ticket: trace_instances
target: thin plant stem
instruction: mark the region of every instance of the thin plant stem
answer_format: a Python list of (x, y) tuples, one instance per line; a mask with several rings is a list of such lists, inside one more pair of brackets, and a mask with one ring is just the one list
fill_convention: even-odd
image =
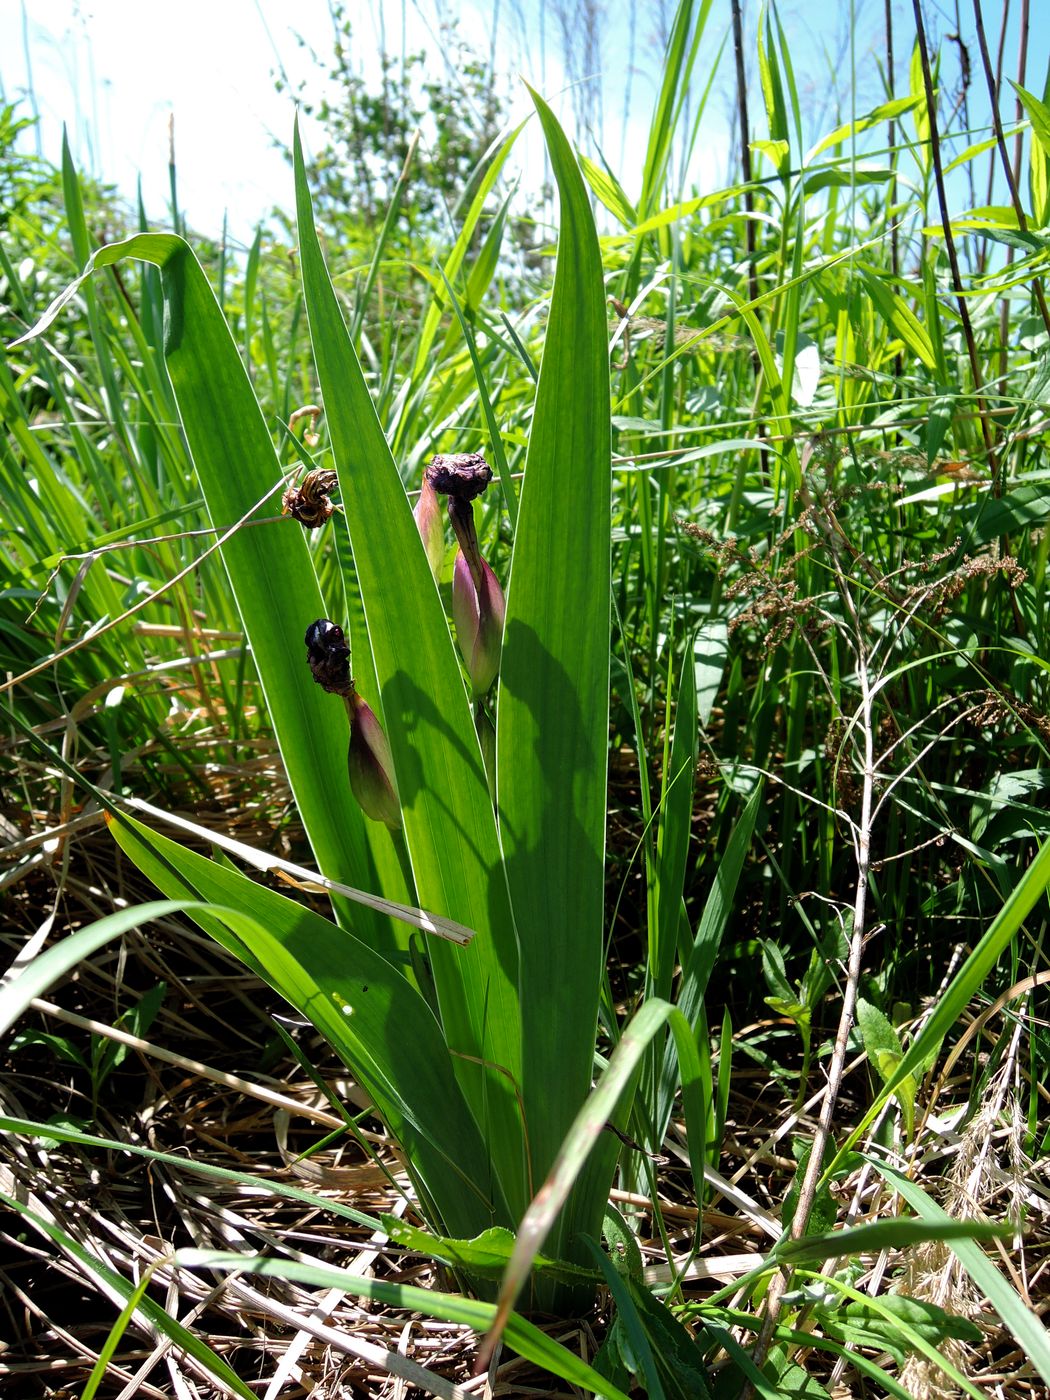
[(948, 207), (940, 145), (935, 96), (920, 0), (912, 0), (928, 114), (931, 152), (942, 225), (957, 304), (976, 394), (981, 425), (990, 467), (996, 480), (995, 490), (1000, 492), (994, 437), (983, 394), (983, 384), (974, 333), (964, 292)]
[[(1002, 14), (996, 56), (994, 82), (996, 94), (1001, 92), (1002, 88), (1006, 38), (1009, 20), (1011, 0), (1002, 0)], [(991, 205), (993, 200), (996, 162), (996, 158), (993, 153), (989, 159), (988, 180), (985, 203)]]
[[(1017, 86), (1024, 86), (1027, 63), (1027, 50), (1029, 30), (1029, 0), (1022, 0), (1019, 28), (1019, 40), (1017, 70)], [(1000, 333), (1000, 376), (1005, 379), (1009, 325), (1009, 305), (1005, 298), (1000, 307), (999, 329)], [(1019, 188), (1023, 151), (1023, 133), (1019, 130), (1015, 137), (1012, 168), (1009, 173), (1012, 177), (1011, 190)], [(1019, 126), (1023, 113), (1020, 97), (1015, 97), (1015, 121)], [(1004, 17), (999, 59), (1001, 74), (1002, 52), (1005, 41), (1005, 31), (1006, 21)], [(1007, 248), (1006, 263), (1008, 267), (1013, 262), (1013, 248)], [(993, 101), (993, 112), (997, 113), (997, 106)]]
[[(895, 119), (891, 117), (888, 123), (887, 140), (891, 173), (887, 197), (890, 214), (890, 247), (892, 276), (896, 281), (900, 274), (899, 221), (891, 214), (896, 205), (897, 191), (896, 157), (895, 153), (896, 125)], [(895, 85), (893, 35), (893, 19), (892, 0), (885, 0), (885, 24), (887, 67), (887, 97), (892, 102), (895, 96)], [(898, 353), (894, 358), (894, 376), (897, 383), (902, 379), (904, 370), (903, 353)]]
[(753, 214), (754, 210), (754, 198), (751, 186), (752, 176), (746, 76), (743, 45), (742, 17), (740, 0), (732, 0), (732, 17), (737, 88), (737, 102), (741, 147), (741, 168), (745, 187), (744, 198), (745, 210), (747, 214), (745, 232), (748, 266), (749, 300), (753, 302), (758, 298), (758, 285), (755, 264), (756, 243)]
[[(850, 1032), (853, 1026), (867, 926), (867, 897), (871, 856), (871, 833), (874, 807), (875, 753), (874, 701), (878, 686), (872, 680), (862, 621), (857, 611), (842, 564), (841, 546), (833, 532), (826, 531), (837, 586), (849, 623), (861, 701), (854, 721), (864, 744), (859, 818), (853, 825), (853, 842), (856, 860), (856, 885), (846, 978), (837, 1033), (827, 1073), (827, 1084), (815, 1134), (800, 1186), (789, 1236), (797, 1241), (805, 1234), (816, 1198), (846, 1062)], [(788, 1266), (773, 1276), (769, 1286), (762, 1323), (752, 1358), (759, 1368), (764, 1364), (793, 1271)]]
[[(1019, 227), (1023, 234), (1028, 231), (1028, 221), (1020, 199), (1018, 187), (1008, 154), (998, 106), (998, 94), (986, 39), (980, 0), (973, 0), (973, 4), (979, 50), (988, 88), (996, 142)], [(1050, 333), (1050, 316), (1040, 278), (1036, 275), (1033, 279), (1033, 291), (1045, 327)], [(1000, 340), (1000, 381), (1005, 382), (1007, 366), (1007, 352), (1006, 335), (1003, 331)], [(1005, 297), (999, 314), (1008, 320), (1009, 308)], [(1008, 266), (1012, 261), (1013, 247), (1007, 249), (1006, 261)]]
[[(1019, 25), (1017, 72), (1016, 83), (1020, 86), (1024, 87), (1026, 79), (1030, 13), (1029, 0), (1022, 0)], [(1013, 170), (1015, 184), (1019, 184), (1023, 157), (1023, 148), (1024, 140), (1023, 131), (1019, 129), (1014, 139)], [(1018, 96), (1015, 100), (1015, 122), (1019, 127), (1023, 116), (1023, 106)]]

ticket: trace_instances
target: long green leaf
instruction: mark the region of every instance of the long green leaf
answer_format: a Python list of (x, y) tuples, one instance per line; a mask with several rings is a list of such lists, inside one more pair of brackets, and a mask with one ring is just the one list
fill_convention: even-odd
[(0, 989), (0, 1035), (6, 1033), (35, 997), (40, 996), (82, 962), (89, 958), (109, 941), (152, 920), (164, 917), (184, 907), (184, 902), (165, 900), (151, 902), (110, 914), (62, 939), (34, 958), (27, 966)]
[[(761, 783), (749, 799), (731, 834), (724, 854), (716, 866), (714, 880), (697, 927), (692, 948), (683, 968), (677, 1006), (693, 1028), (698, 1025), (708, 983), (731, 912), (737, 886), (751, 842), (761, 803), (763, 790)], [(655, 1112), (657, 1137), (661, 1142), (670, 1120), (677, 1084), (677, 1069), (672, 1047), (668, 1045), (665, 1050), (660, 1078), (660, 1092)]]
[[(560, 192), (560, 233), (556, 272), (520, 502), (508, 594), (497, 728), (497, 788), (501, 833), (521, 949), (522, 1083), (534, 1179), (544, 1176), (590, 1086), (603, 944), (604, 861), (610, 665), (611, 445), (608, 343), (600, 251), (584, 183), (565, 136), (547, 105), (533, 92)], [(597, 1236), (608, 1187), (607, 1179), (581, 1206), (582, 1218), (555, 1236), (554, 1254), (584, 1261), (564, 1243), (575, 1228)], [(601, 1153), (601, 1173), (611, 1171), (611, 1154)]]
[(253, 882), (239, 872), (191, 852), (126, 817), (110, 823), (114, 836), (136, 865), (163, 890), (215, 904), (214, 914), (190, 908), (193, 919), (312, 1021), (358, 1077), (402, 1147), (426, 1193), (436, 1200), (450, 1234), (471, 1234), (491, 1223), (494, 1214), (476, 1192), (473, 1164), (483, 1159), (483, 1146), (457, 1084), (450, 1057), (432, 1012), (408, 981), (375, 950), (297, 902)]
[(713, 0), (701, 0), (698, 11), (694, 0), (679, 0), (664, 57), (663, 78), (651, 121), (645, 158), (642, 171), (642, 192), (637, 205), (639, 217), (644, 220), (654, 213), (663, 189), (679, 118), (690, 91), (690, 79)]
[(906, 1079), (923, 1070), (928, 1060), (935, 1055), (948, 1031), (957, 1024), (964, 1010), (981, 987), (1035, 905), (1050, 886), (1050, 840), (1043, 845), (995, 919), (940, 997), (932, 1014), (893, 1072), (887, 1078), (874, 1102), (838, 1154), (837, 1161), (851, 1148), (878, 1114), (882, 1106)]
[[(263, 1256), (184, 1248), (176, 1253), (175, 1263), (187, 1267), (246, 1273), (267, 1277), (282, 1278), (325, 1289), (337, 1289), (390, 1306), (482, 1330), (490, 1324), (495, 1312), (494, 1305), (433, 1290), (368, 1278), (321, 1261), (291, 1260)], [(520, 1356), (575, 1385), (611, 1400), (627, 1400), (627, 1396), (583, 1361), (525, 1319), (512, 1314), (505, 1329), (507, 1341)]]
[(273, 1178), (264, 1178), (179, 1155), (161, 1152), (132, 1142), (122, 1141), (91, 1134), (60, 1124), (0, 1116), (0, 1132), (31, 1138), (47, 1138), (87, 1148), (94, 1148), (105, 1154), (123, 1153), (168, 1166), (215, 1181), (247, 1189), (264, 1196), (268, 1193), (280, 1199), (295, 1201), (308, 1206), (315, 1211), (328, 1211), (373, 1233), (381, 1228), (380, 1220), (355, 1209), (334, 1198), (324, 1197)]
[(666, 1000), (670, 997), (687, 862), (693, 794), (693, 776), (697, 761), (698, 736), (696, 675), (693, 663), (693, 642), (690, 638), (686, 645), (671, 745), (665, 759), (657, 848), (656, 927), (651, 930), (650, 969), (653, 993)]
[[(303, 636), (308, 624), (326, 612), (302, 529), (290, 519), (280, 524), (240, 530), (222, 546), (222, 554), (251, 648), (294, 796), (322, 872), (346, 883), (370, 888), (372, 866), (361, 812), (351, 794), (346, 776), (347, 727), (343, 709), (315, 685), (305, 663)], [(58, 298), (23, 340), (47, 330), (92, 272), (130, 258), (156, 264), (161, 270), (166, 312), (165, 355), (180, 414), (212, 522), (220, 529), (228, 528), (267, 499), (263, 514), (274, 514), (281, 471), (267, 427), (233, 339), (201, 267), (186, 242), (175, 235), (142, 234), (97, 250), (81, 277)], [(353, 914), (353, 927), (391, 946), (389, 924), (364, 910)]]
[[(973, 1283), (985, 1296), (1046, 1384), (1050, 1387), (1050, 1339), (1043, 1321), (1017, 1293), (1000, 1271), (984, 1253), (973, 1238), (961, 1238), (944, 1235), (946, 1241)], [(932, 1200), (921, 1187), (877, 1159), (871, 1159), (874, 1166), (925, 1221), (945, 1229), (950, 1225), (975, 1225), (972, 1221), (957, 1221)]]
[(962, 1239), (990, 1239), (1007, 1237), (1012, 1233), (1011, 1226), (998, 1223), (956, 1219), (946, 1216), (942, 1219), (898, 1217), (799, 1239), (787, 1239), (775, 1247), (769, 1257), (785, 1262), (818, 1261), (910, 1247), (930, 1241), (956, 1241)]
[(109, 1372), (109, 1368), (121, 1339), (134, 1317), (153, 1280), (153, 1274), (162, 1262), (158, 1260), (143, 1270), (142, 1275), (110, 1330), (103, 1345), (99, 1350), (95, 1364), (81, 1394), (81, 1400), (95, 1400), (100, 1385)]
[(936, 357), (929, 333), (912, 311), (903, 297), (896, 295), (886, 283), (884, 271), (862, 267), (860, 271), (873, 303), (893, 334), (929, 369), (936, 369)]
[[(88, 1278), (107, 1295), (127, 1303), (136, 1295), (135, 1286), (73, 1238), (70, 1234), (43, 1217), (21, 1200), (0, 1190), (0, 1201), (10, 1210), (19, 1214), (39, 1232), (51, 1240), (78, 1263)], [(224, 1360), (193, 1332), (181, 1324), (153, 1299), (147, 1296), (139, 1299), (136, 1310), (150, 1323), (151, 1333), (164, 1335), (179, 1350), (192, 1357), (221, 1385), (247, 1400), (255, 1400), (255, 1392), (242, 1381)]]
[(1040, 145), (1046, 155), (1050, 158), (1050, 108), (1036, 96), (1014, 81), (1009, 80), (1030, 121), (1034, 138)]
[[(701, 1089), (702, 1069), (693, 1033), (678, 1009), (654, 997), (641, 1007), (622, 1035), (597, 1086), (580, 1109), (556, 1157), (549, 1175), (520, 1224), (517, 1240), (503, 1278), (496, 1316), (482, 1353), (490, 1352), (525, 1282), (533, 1260), (550, 1233), (563, 1202), (568, 1200), (621, 1100), (630, 1095), (641, 1061), (662, 1025), (669, 1024), (680, 1064), (688, 1149), (697, 1199), (702, 1197), (704, 1173), (704, 1108)], [(590, 1250), (584, 1242), (583, 1258), (590, 1258)]]
[[(678, 954), (678, 929), (685, 916), (683, 897), (691, 823), (694, 772), (696, 767), (698, 738), (696, 677), (693, 662), (693, 641), (688, 639), (685, 649), (672, 740), (665, 742), (664, 765), (656, 856), (653, 866), (646, 993), (667, 1000), (671, 997), (674, 969)], [(661, 1047), (656, 1044), (645, 1062), (639, 1096), (645, 1120), (659, 1125), (649, 1148), (658, 1151), (666, 1129), (664, 1110), (669, 1114), (677, 1079), (671, 1078), (666, 1105), (661, 1094)], [(668, 673), (668, 693), (671, 689), (671, 677)]]
[[(482, 179), (465, 218), (463, 225), (443, 268), (445, 279), (454, 284), (458, 276), (486, 201), (524, 125), (522, 122), (509, 133), (498, 149)], [(425, 371), (445, 308), (443, 291), (436, 285), (434, 298), (427, 310), (416, 351), (412, 379), (418, 379)]]
[[(297, 212), (305, 296), (316, 365), (341, 482), (345, 516), (401, 799), (405, 834), (419, 901), (478, 932), (465, 956), (435, 946), (431, 954), (446, 1039), (515, 1219), (528, 1200), (521, 1118), (516, 1086), (521, 1080), (516, 938), (489, 789), (458, 658), (403, 485), (379, 421), (321, 255), (299, 138), (295, 137), (295, 165)], [(470, 1164), (483, 1190), (491, 1190), (481, 1161)]]
[(804, 164), (808, 166), (816, 156), (829, 148), (853, 137), (884, 121), (891, 121), (908, 111), (915, 105), (915, 97), (904, 97), (891, 100), (878, 106), (864, 116), (840, 125), (817, 143), (806, 155)]
[(616, 178), (608, 169), (598, 165), (581, 153), (579, 158), (582, 171), (593, 192), (607, 210), (613, 214), (628, 232), (639, 222), (637, 212)]

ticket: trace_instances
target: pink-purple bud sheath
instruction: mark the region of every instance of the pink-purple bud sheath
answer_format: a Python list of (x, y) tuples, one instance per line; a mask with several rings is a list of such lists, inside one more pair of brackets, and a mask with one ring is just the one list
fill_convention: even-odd
[(414, 515), (434, 578), (439, 578), (445, 554), (445, 540), (442, 516), (443, 512), (435, 490), (429, 479), (425, 475), (421, 492), (414, 510)]
[(350, 741), (348, 755), (348, 770), (351, 789), (358, 803), (370, 819), (383, 822), (393, 830), (400, 829), (402, 822), (389, 743), (371, 707), (355, 691), (346, 698), (350, 727)]
[(487, 693), (498, 674), (506, 606), (502, 589), (492, 570), (484, 560), (480, 561), (481, 585), (476, 589), (470, 566), (461, 551), (457, 555), (453, 576), (452, 605), (458, 643), (466, 665), (474, 697), (480, 697)]

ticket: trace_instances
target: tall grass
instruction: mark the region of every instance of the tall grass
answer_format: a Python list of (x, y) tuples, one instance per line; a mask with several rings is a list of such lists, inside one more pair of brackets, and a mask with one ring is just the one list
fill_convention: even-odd
[[(984, 1189), (995, 1133), (1011, 1128), (1016, 1199), (1031, 1199), (1020, 1162), (1045, 1154), (1044, 1044), (1024, 1007), (1044, 978), (1047, 698), (1044, 237), (1048, 139), (1043, 99), (1023, 89), (1028, 169), (1003, 206), (959, 211), (952, 173), (1002, 161), (1009, 130), (957, 130), (920, 20), (908, 91), (842, 122), (806, 150), (796, 65), (774, 5), (751, 35), (760, 99), (745, 182), (717, 192), (676, 187), (674, 156), (704, 131), (682, 126), (709, 45), (712, 5), (679, 4), (641, 170), (614, 175), (595, 153), (577, 158), (545, 103), (535, 99), (558, 189), (556, 268), (500, 301), (499, 246), (511, 227), (498, 185), (518, 132), (494, 152), (411, 325), (382, 326), (369, 310), (387, 231), (355, 292), (315, 236), (309, 169), (295, 146), (299, 289), (292, 291), (256, 241), (242, 282), (210, 275), (179, 236), (145, 231), (94, 252), (68, 151), (62, 173), (72, 255), (51, 279), (79, 276), (0, 368), (5, 425), (4, 659), (25, 802), (71, 816), (75, 783), (108, 815), (119, 846), (201, 928), (284, 996), (341, 1057), (398, 1146), (419, 1212), (415, 1226), (369, 1222), (449, 1266), (479, 1301), (354, 1278), (316, 1258), (184, 1252), (186, 1267), (256, 1271), (497, 1329), (520, 1354), (597, 1393), (704, 1394), (715, 1363), (762, 1395), (839, 1380), (847, 1365), (891, 1394), (907, 1394), (914, 1366), (938, 1364), (968, 1393), (979, 1393), (960, 1286), (937, 1295), (912, 1249), (924, 1240), (960, 1269), (1047, 1384), (1050, 1356), (1024, 1294), (978, 1246), (979, 1228), (935, 1183), (950, 1123), (976, 1158), (966, 1185)], [(331, 887), (333, 919), (161, 834), (157, 813), (208, 801), (213, 768), (245, 765), (271, 732), (316, 866)], [(450, 628), (451, 557), (435, 579), (410, 509), (430, 455), (481, 449), (497, 472), (477, 514), (482, 550), (508, 593), (497, 689), (470, 696)], [(346, 777), (347, 722), (304, 665), (303, 630), (324, 616), (346, 629), (355, 681), (388, 738), (401, 827), (365, 817)], [(514, 1301), (565, 1315), (588, 1307), (599, 1284), (616, 1308), (594, 1370), (510, 1312)], [(731, 1204), (771, 1237), (720, 1293), (692, 1289)], [(56, 946), (11, 984), (9, 1017), (137, 917), (132, 912)], [(275, 504), (293, 471), (336, 469), (340, 510), (314, 540)], [(26, 331), (44, 301), (4, 253), (12, 320)], [(324, 437), (311, 443), (290, 426), (294, 409), (321, 400)], [(86, 1120), (59, 1140), (98, 1145)], [(130, 1299), (131, 1282), (106, 1275), (109, 1295)], [(969, 1084), (948, 1075), (965, 1049)], [(360, 889), (400, 907), (361, 905)], [(676, 1231), (683, 1200), (696, 1228)]]

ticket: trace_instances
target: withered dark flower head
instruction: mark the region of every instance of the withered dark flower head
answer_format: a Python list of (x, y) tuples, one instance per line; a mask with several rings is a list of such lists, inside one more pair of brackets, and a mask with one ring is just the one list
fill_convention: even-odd
[(321, 618), (311, 623), (306, 630), (305, 639), (308, 663), (314, 680), (327, 692), (347, 696), (354, 690), (350, 672), (350, 648), (347, 644), (343, 629), (329, 620)]
[(401, 816), (390, 748), (382, 728), (373, 711), (357, 692), (349, 668), (350, 651), (342, 627), (323, 617), (310, 624), (305, 635), (308, 661), (314, 680), (327, 692), (340, 695), (344, 700), (350, 725), (348, 757), (348, 774), (350, 786), (355, 798), (367, 816), (396, 830), (401, 826)]
[(480, 453), (456, 453), (435, 455), (424, 472), (425, 483), (438, 493), (448, 496), (448, 514), (463, 555), (466, 559), (476, 588), (481, 586), (482, 562), (475, 525), (473, 500), (482, 494), (492, 479), (492, 471)]
[(481, 453), (453, 453), (435, 455), (425, 470), (425, 477), (437, 492), (464, 502), (470, 502), (483, 493), (492, 478), (492, 470)]
[(300, 484), (289, 486), (282, 496), (282, 514), (290, 515), (308, 529), (318, 528), (325, 523), (335, 510), (329, 496), (337, 483), (337, 475), (335, 471), (324, 469), (314, 469), (309, 471)]
[(435, 455), (424, 472), (424, 492), (431, 491), (448, 496), (448, 514), (460, 547), (453, 576), (453, 611), (458, 642), (467, 668), (475, 698), (483, 696), (491, 688), (499, 668), (505, 612), (505, 601), (498, 581), (481, 554), (475, 522), (473, 502), (492, 481), (492, 470), (479, 452)]

